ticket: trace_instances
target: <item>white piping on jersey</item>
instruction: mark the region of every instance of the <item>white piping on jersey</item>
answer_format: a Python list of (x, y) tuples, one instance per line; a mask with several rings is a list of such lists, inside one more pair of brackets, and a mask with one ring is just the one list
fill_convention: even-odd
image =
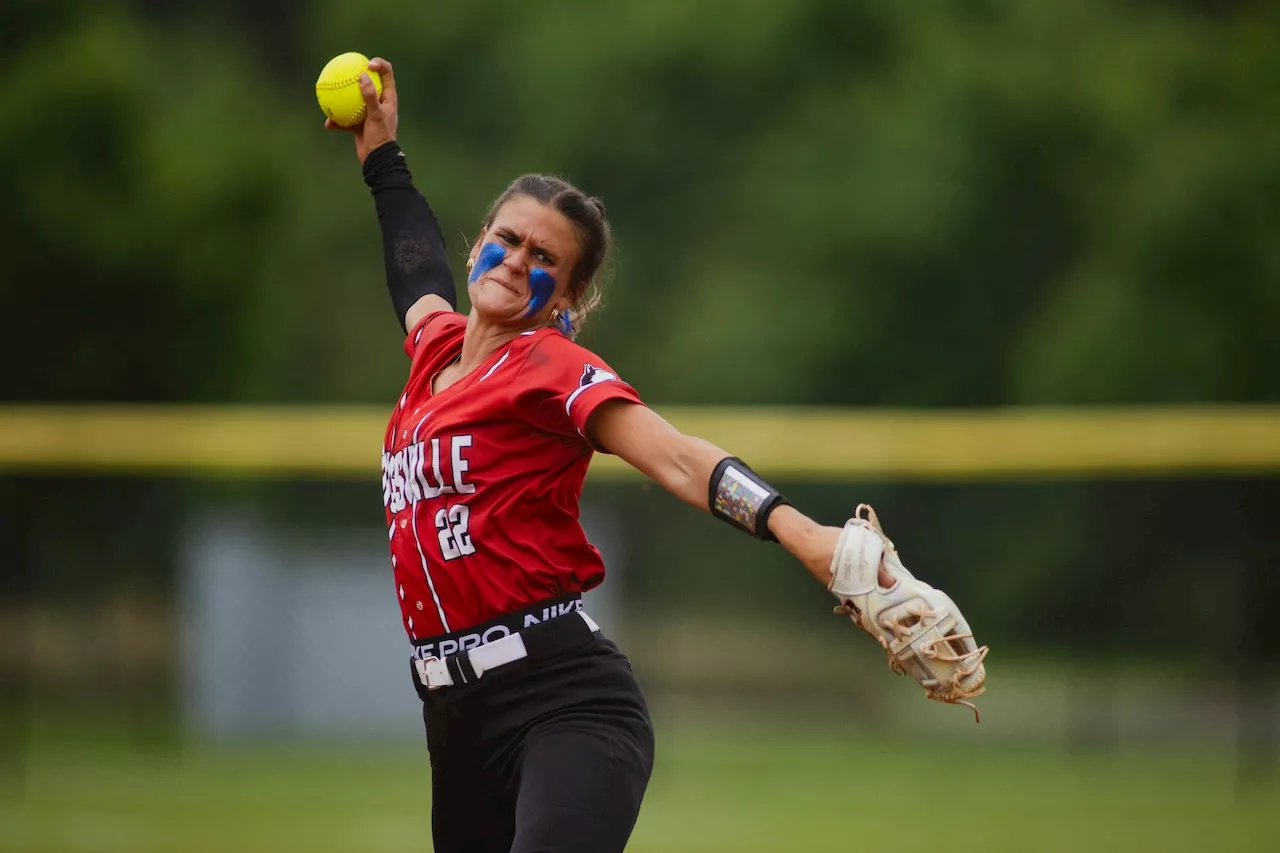
[(477, 381), (482, 382), (494, 373), (507, 359), (510, 353), (509, 350)]
[(604, 380), (600, 382), (595, 382), (585, 385), (580, 386), (571, 393), (566, 402), (565, 407), (566, 415), (571, 415), (571, 409), (572, 405), (576, 400), (580, 394), (592, 387), (604, 384), (605, 381), (613, 381), (611, 380)]
[[(428, 567), (428, 562), (419, 537), (417, 526), (417, 503), (411, 503), (408, 508), (411, 515), (411, 523), (416, 547), (420, 558), (421, 566), (427, 581), (436, 608), (445, 633), (450, 633), (451, 631)], [(413, 432), (413, 441), (416, 445), (420, 428), (427, 418), (424, 416)]]
[[(599, 373), (605, 377), (599, 381), (592, 381), (585, 385), (581, 385), (571, 393), (566, 402), (565, 407), (566, 415), (572, 419), (571, 410), (572, 405), (581, 393), (590, 388), (607, 382), (616, 380), (616, 376), (606, 371), (599, 371)], [(577, 432), (585, 438), (583, 431), (579, 428)]]

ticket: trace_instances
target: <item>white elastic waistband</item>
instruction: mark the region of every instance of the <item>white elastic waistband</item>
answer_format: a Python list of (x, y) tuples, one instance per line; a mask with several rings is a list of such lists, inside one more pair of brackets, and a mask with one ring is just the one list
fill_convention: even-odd
[[(467, 656), (477, 679), (486, 672), (527, 657), (528, 653), (523, 638), (519, 632), (460, 653)], [(431, 690), (454, 685), (455, 680), (448, 666), (448, 658), (432, 658), (413, 660), (420, 683)], [(601, 629), (584, 611), (578, 609), (577, 613), (593, 633)]]

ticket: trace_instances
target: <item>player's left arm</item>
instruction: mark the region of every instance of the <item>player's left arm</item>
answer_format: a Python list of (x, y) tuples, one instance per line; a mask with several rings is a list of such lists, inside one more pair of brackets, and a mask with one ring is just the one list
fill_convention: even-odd
[[(730, 456), (728, 452), (701, 438), (682, 433), (658, 414), (642, 404), (619, 400), (611, 400), (599, 406), (587, 422), (587, 435), (592, 444), (617, 456), (662, 486), (682, 501), (705, 512), (711, 512), (713, 477)], [(785, 549), (801, 561), (812, 575), (825, 586), (830, 582), (832, 557), (842, 529), (820, 525), (787, 503), (779, 502), (767, 513), (767, 530)]]
[(870, 507), (861, 504), (842, 529), (820, 525), (796, 510), (746, 464), (705, 440), (684, 434), (641, 403), (616, 400), (601, 403), (589, 417), (586, 431), (593, 444), (622, 458), (687, 503), (711, 513), (760, 538), (775, 538), (840, 600), (835, 612), (844, 614), (881, 643), (895, 672), (912, 676), (933, 700), (967, 705), (977, 711), (971, 700), (985, 691), (985, 659), (989, 648), (978, 645), (966, 620), (951, 598), (914, 577), (905, 568)]

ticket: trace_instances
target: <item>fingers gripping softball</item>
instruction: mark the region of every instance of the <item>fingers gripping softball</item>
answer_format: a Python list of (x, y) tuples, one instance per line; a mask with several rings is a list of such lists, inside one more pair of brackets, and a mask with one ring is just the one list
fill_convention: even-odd
[[(954, 602), (946, 594), (915, 578), (903, 565), (892, 542), (885, 535), (871, 506), (862, 504), (846, 524), (837, 544), (832, 562), (829, 589), (841, 603), (835, 608), (874, 637), (885, 650), (892, 670), (913, 677), (924, 689), (927, 697), (937, 701), (967, 705), (979, 715), (971, 700), (984, 692), (986, 646), (977, 646), (969, 625)], [(882, 568), (893, 580), (886, 588), (877, 580)]]

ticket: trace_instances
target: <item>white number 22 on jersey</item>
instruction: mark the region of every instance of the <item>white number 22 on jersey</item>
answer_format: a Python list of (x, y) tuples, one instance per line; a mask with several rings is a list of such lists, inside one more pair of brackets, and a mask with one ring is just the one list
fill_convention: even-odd
[(469, 516), (469, 507), (464, 504), (456, 504), (445, 509), (440, 509), (435, 516), (435, 525), (438, 531), (438, 538), (443, 558), (447, 561), (475, 553), (476, 549), (468, 532)]

